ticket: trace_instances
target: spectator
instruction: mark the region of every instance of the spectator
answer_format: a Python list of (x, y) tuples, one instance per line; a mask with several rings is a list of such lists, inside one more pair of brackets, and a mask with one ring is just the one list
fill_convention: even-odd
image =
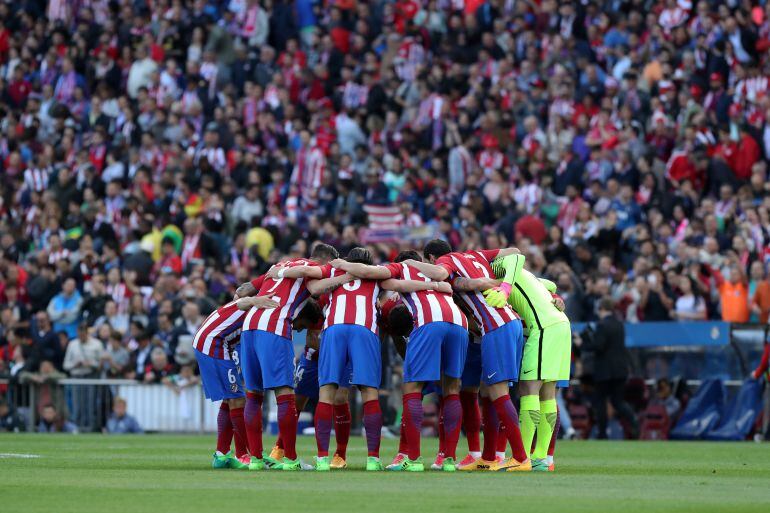
[(593, 377), (595, 389), (593, 404), (596, 415), (598, 434), (599, 439), (607, 439), (607, 401), (609, 400), (618, 416), (628, 422), (631, 427), (631, 437), (635, 439), (638, 435), (638, 423), (633, 411), (624, 398), (624, 388), (628, 376), (630, 364), (625, 344), (625, 330), (623, 325), (614, 315), (614, 303), (610, 297), (604, 297), (599, 301), (598, 310), (599, 321), (593, 334), (582, 341), (581, 349), (594, 353)]
[(150, 361), (145, 368), (142, 377), (142, 382), (147, 384), (156, 383), (161, 383), (163, 379), (170, 375), (173, 370), (173, 366), (169, 363), (168, 358), (165, 352), (162, 348), (157, 347), (152, 350), (150, 357)]
[(63, 370), (63, 363), (65, 355), (65, 349), (54, 331), (47, 312), (44, 309), (35, 314), (32, 329), (32, 342), (39, 348), (41, 359), (51, 361), (57, 370)]
[(693, 278), (689, 276), (681, 276), (679, 279), (679, 288), (680, 294), (675, 303), (675, 308), (671, 315), (673, 319), (686, 321), (699, 320), (705, 320), (707, 317), (706, 305), (704, 300), (699, 294), (698, 286)]
[(65, 331), (69, 337), (75, 337), (77, 330), (82, 302), (82, 297), (76, 287), (77, 284), (73, 278), (68, 278), (63, 283), (61, 292), (53, 297), (48, 305), (47, 312), (50, 318), (53, 322), (54, 331)]
[(21, 432), (26, 431), (26, 426), (23, 418), (16, 412), (12, 411), (8, 403), (5, 399), (0, 399), (0, 432)]
[(80, 378), (94, 378), (98, 377), (98, 370), (104, 348), (99, 340), (90, 335), (88, 325), (82, 322), (77, 329), (77, 336), (69, 341), (65, 354), (63, 368), (70, 376)]
[(121, 378), (125, 377), (130, 365), (130, 356), (129, 352), (124, 346), (122, 342), (122, 336), (120, 332), (113, 330), (109, 336), (107, 346), (101, 356), (102, 369), (103, 375), (109, 378)]
[(763, 324), (767, 324), (770, 313), (770, 281), (767, 280), (764, 266), (762, 262), (758, 261), (753, 261), (750, 267), (749, 296), (751, 299), (751, 311), (750, 322), (757, 322)]
[(736, 256), (734, 255), (730, 257), (729, 266), (726, 271), (729, 276), (725, 277), (719, 271), (715, 271), (719, 294), (722, 313), (722, 320), (729, 322), (743, 323), (748, 322), (750, 313), (749, 306), (749, 289), (744, 272)]
[(37, 431), (40, 433), (78, 433), (78, 427), (59, 413), (53, 405), (49, 404), (43, 407), (41, 419), (38, 425)]
[(651, 400), (651, 404), (663, 406), (666, 410), (669, 419), (672, 424), (675, 422), (679, 414), (681, 407), (680, 401), (673, 395), (671, 382), (667, 378), (662, 378), (657, 381), (656, 386), (655, 397)]
[(136, 419), (127, 413), (127, 405), (125, 399), (118, 397), (114, 399), (113, 412), (107, 421), (106, 431), (111, 434), (143, 434), (144, 432)]

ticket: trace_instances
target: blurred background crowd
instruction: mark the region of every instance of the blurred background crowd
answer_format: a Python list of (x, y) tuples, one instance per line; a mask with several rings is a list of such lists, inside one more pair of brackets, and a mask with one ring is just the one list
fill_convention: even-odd
[(571, 321), (596, 321), (601, 297), (612, 297), (616, 315), (627, 322), (707, 319), (767, 323), (770, 306), (770, 200), (767, 161), (770, 151), (770, 8), (750, 1), (618, 0), (572, 2), (508, 0), (20, 0), (0, 5), (0, 371), (134, 378), (159, 383), (193, 361), (190, 339), (205, 316), (232, 294), (236, 286), (286, 256), (305, 256), (314, 240), (334, 244), (342, 253), (363, 242), (384, 261), (437, 235), (459, 250), (516, 245), (527, 255), (530, 269), (557, 281)]

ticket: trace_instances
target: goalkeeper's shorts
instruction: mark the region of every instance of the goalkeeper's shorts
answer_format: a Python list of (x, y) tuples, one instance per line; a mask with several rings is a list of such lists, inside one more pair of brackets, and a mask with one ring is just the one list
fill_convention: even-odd
[(536, 327), (531, 328), (524, 346), (520, 377), (520, 381), (530, 381), (534, 380), (551, 381), (569, 380), (570, 374), (571, 352), (571, 330), (569, 322), (561, 322), (544, 328), (541, 330)]

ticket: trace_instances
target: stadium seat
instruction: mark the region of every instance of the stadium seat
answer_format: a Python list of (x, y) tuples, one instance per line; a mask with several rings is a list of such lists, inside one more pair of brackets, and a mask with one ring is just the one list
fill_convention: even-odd
[(734, 399), (726, 408), (718, 426), (710, 430), (704, 435), (707, 440), (743, 440), (751, 433), (756, 419), (762, 408), (762, 384), (757, 380), (746, 380)]
[(644, 410), (649, 400), (649, 392), (643, 377), (632, 377), (627, 380), (624, 392), (624, 397), (627, 403), (637, 412)]
[(660, 405), (649, 405), (641, 415), (640, 440), (663, 440), (668, 439), (670, 426), (670, 420), (667, 412), (664, 406)]
[(588, 439), (590, 433), (593, 425), (591, 419), (589, 411), (587, 407), (583, 405), (569, 405), (569, 411), (573, 427), (576, 433), (576, 438), (581, 439)]
[(723, 405), (725, 401), (726, 393), (725, 386), (721, 380), (706, 380), (688, 403), (687, 407), (680, 418), (676, 426), (670, 433), (670, 438), (674, 439), (689, 440), (701, 438), (718, 424), (721, 417)]

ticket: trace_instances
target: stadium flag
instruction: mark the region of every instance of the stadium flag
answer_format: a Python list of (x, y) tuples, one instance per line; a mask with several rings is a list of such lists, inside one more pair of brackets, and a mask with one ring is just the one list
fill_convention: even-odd
[(368, 215), (368, 227), (361, 230), (360, 235), (363, 244), (380, 243), (398, 243), (404, 241), (414, 242), (430, 240), (438, 236), (437, 229), (433, 224), (427, 224), (411, 227), (407, 226), (404, 217), (397, 206), (364, 205), (363, 209)]

